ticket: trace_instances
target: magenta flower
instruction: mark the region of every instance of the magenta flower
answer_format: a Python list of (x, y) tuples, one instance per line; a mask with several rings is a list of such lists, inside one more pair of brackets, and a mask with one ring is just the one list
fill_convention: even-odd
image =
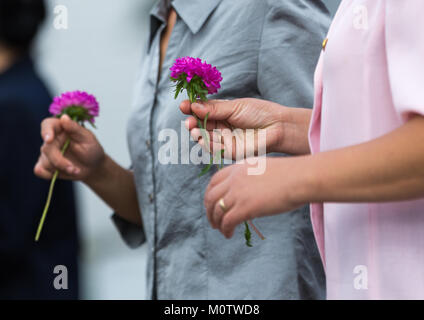
[(177, 97), (179, 93), (185, 89), (187, 90), (189, 97), (192, 102), (199, 98), (206, 101), (206, 94), (216, 94), (221, 87), (220, 82), (223, 80), (221, 74), (217, 68), (203, 61), (200, 58), (186, 57), (176, 59), (174, 65), (170, 68), (171, 72), (171, 81), (177, 82), (176, 97)]
[(60, 96), (54, 98), (53, 103), (50, 105), (49, 112), (53, 115), (57, 117), (61, 117), (62, 115), (67, 114), (75, 121), (80, 122), (89, 121), (90, 123), (94, 123), (94, 118), (99, 115), (99, 105), (95, 97), (85, 92), (79, 91), (73, 91), (64, 93)]

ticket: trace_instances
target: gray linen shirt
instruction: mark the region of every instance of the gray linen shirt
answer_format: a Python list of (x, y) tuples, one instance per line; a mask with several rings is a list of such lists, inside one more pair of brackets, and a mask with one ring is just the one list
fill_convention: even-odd
[[(313, 73), (330, 20), (328, 11), (320, 0), (175, 0), (171, 4), (179, 15), (171, 37), (161, 72), (159, 72), (160, 35), (166, 25), (170, 2), (162, 0), (151, 10), (151, 29), (148, 50), (143, 58), (136, 86), (133, 110), (128, 126), (128, 139), (143, 224), (143, 228), (132, 225), (114, 215), (113, 219), (128, 245), (135, 247), (147, 241), (149, 250), (147, 274), (148, 298), (169, 299), (325, 299), (324, 273), (312, 232), (308, 206), (288, 213), (256, 220), (256, 224), (267, 238), (263, 242), (253, 234), (253, 249), (245, 246), (242, 225), (237, 229), (233, 239), (227, 240), (217, 231), (212, 229), (207, 220), (203, 203), (204, 191), (214, 171), (198, 179), (202, 165), (186, 164), (162, 164), (157, 160), (160, 147), (169, 141), (159, 141), (158, 136), (162, 129), (173, 129), (181, 136), (181, 123), (186, 117), (179, 111), (179, 103), (186, 98), (185, 94), (175, 102), (169, 75), (169, 69), (177, 57), (188, 56), (199, 57), (218, 67), (223, 76), (222, 89), (212, 98), (229, 99), (244, 97), (255, 97), (294, 107), (311, 107), (313, 103)], [(189, 151), (180, 145), (180, 155)], [(190, 141), (190, 149), (196, 144)]]

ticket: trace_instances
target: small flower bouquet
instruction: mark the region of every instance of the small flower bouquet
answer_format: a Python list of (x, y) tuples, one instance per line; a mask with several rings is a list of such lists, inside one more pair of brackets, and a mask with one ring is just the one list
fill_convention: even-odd
[[(99, 105), (95, 97), (85, 92), (76, 91), (64, 93), (60, 96), (54, 98), (53, 102), (50, 106), (49, 111), (52, 115), (58, 118), (66, 114), (74, 121), (75, 121), (83, 127), (85, 122), (90, 123), (94, 128), (95, 117), (99, 116)], [(52, 178), (46, 203), (41, 219), (39, 223), (35, 239), (36, 243), (39, 240), (44, 223), (50, 204), (55, 184), (60, 171), (56, 171)], [(62, 148), (61, 152), (64, 155), (71, 142), (69, 138), (68, 138)]]
[[(171, 72), (171, 81), (175, 83), (175, 100), (185, 89), (191, 103), (195, 103), (199, 100), (203, 101), (207, 101), (207, 94), (216, 94), (221, 87), (220, 83), (223, 79), (219, 70), (211, 65), (204, 62), (199, 58), (186, 57), (176, 59), (174, 65), (170, 68)], [(194, 112), (193, 115), (196, 119), (206, 146), (209, 152), (210, 139), (206, 128), (209, 112), (203, 121), (203, 124)], [(211, 155), (210, 163), (203, 169), (199, 176), (206, 174), (211, 168), (213, 163), (220, 163), (218, 170), (222, 168), (223, 164), (222, 162), (223, 156), (225, 150), (219, 150), (215, 156)], [(245, 235), (246, 245), (251, 247), (251, 233), (249, 224), (262, 240), (265, 239), (250, 220), (245, 223)]]

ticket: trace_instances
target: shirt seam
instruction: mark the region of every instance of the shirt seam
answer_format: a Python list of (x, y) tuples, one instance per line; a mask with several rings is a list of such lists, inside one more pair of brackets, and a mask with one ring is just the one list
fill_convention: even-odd
[(263, 19), (262, 28), (260, 34), (260, 39), (259, 37), (260, 43), (258, 51), (257, 65), (256, 76), (256, 83), (260, 97), (263, 94), (260, 92), (259, 79), (259, 72), (261, 56), (262, 51), (263, 39), (264, 31), (268, 13), (271, 9), (271, 6), (269, 5), (268, 0), (266, 0), (265, 3), (266, 7), (264, 11), (264, 15)]

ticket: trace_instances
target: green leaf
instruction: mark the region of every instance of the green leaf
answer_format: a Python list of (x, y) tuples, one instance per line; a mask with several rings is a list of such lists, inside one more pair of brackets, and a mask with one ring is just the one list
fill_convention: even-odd
[(179, 95), (182, 91), (182, 90), (184, 83), (180, 81), (176, 86), (175, 92), (175, 96), (174, 99), (177, 99)]
[(251, 232), (249, 226), (247, 222), (244, 222), (245, 226), (245, 234), (246, 246), (251, 247), (253, 247), (251, 243)]
[(225, 150), (223, 149), (219, 151), (215, 154), (214, 163), (218, 163), (219, 164), (218, 169), (219, 170), (223, 168), (223, 157)]
[(201, 131), (202, 137), (204, 140), (206, 148), (208, 151), (208, 152), (212, 151), (210, 149), (210, 142), (209, 135), (206, 129), (207, 127), (207, 122), (209, 115), (209, 113), (207, 113), (203, 122), (203, 126), (201, 126)]
[(211, 160), (209, 164), (204, 168), (198, 176), (199, 178), (203, 176), (207, 173), (208, 173), (212, 166), (213, 161), (211, 157)]
[(207, 121), (209, 117), (210, 113), (207, 113), (204, 120), (204, 129), (206, 130), (207, 125)]
[(224, 166), (224, 161), (223, 163), (224, 157), (225, 149), (222, 149), (220, 153), (221, 154), (220, 158), (221, 156), (220, 161), (220, 165), (218, 169), (221, 170)]
[(200, 93), (199, 96), (200, 98), (203, 102), (207, 102), (208, 100), (205, 94), (204, 93)]

